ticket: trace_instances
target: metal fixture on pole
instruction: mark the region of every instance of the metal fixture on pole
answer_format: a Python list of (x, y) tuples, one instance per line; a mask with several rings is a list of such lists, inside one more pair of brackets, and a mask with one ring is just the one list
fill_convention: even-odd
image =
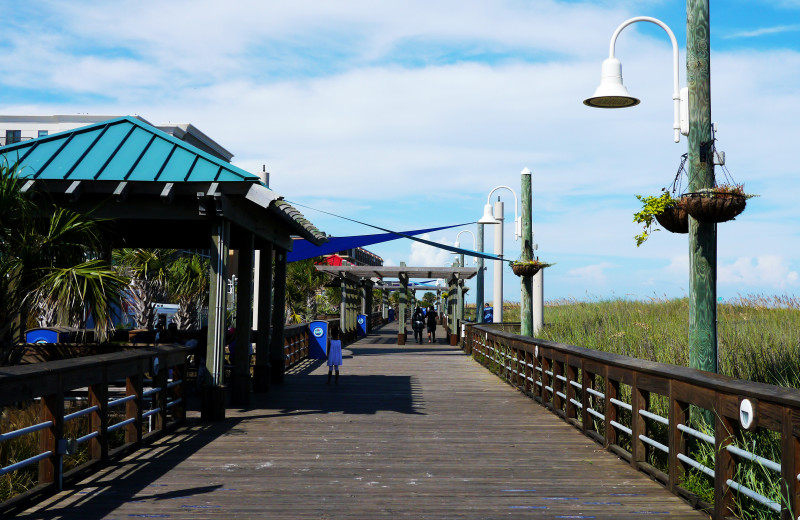
[(514, 197), (514, 222), (515, 240), (518, 240), (521, 233), (521, 221), (518, 215), (518, 202), (516, 194), (513, 189), (504, 185), (493, 188), (490, 192), (487, 199), (487, 203), (484, 208), (484, 216), (477, 222), (480, 224), (499, 224), (499, 228), (495, 234), (494, 245), (494, 253), (499, 259), (494, 261), (494, 279), (493, 302), (494, 309), (493, 316), (494, 323), (502, 323), (503, 319), (503, 255), (504, 205), (500, 198), (496, 201), (492, 210), (491, 198), (493, 193), (499, 189), (506, 189), (510, 191)]
[[(673, 97), (675, 108), (675, 142), (679, 141), (679, 134), (688, 135), (689, 190), (694, 192), (714, 186), (713, 154), (708, 153), (712, 144), (710, 98), (710, 32), (708, 0), (687, 0), (687, 75), (689, 88), (678, 90), (678, 49), (674, 34), (662, 21), (648, 17), (638, 17), (625, 21), (612, 35), (609, 58), (603, 62), (601, 83), (594, 96), (583, 101), (588, 106), (607, 108), (618, 108), (637, 105), (639, 100), (630, 96), (622, 84), (621, 65), (614, 55), (614, 45), (619, 32), (626, 26), (639, 21), (655, 23), (667, 32), (673, 45), (674, 90)], [(718, 371), (716, 290), (717, 254), (716, 224), (699, 222), (689, 216), (690, 285), (689, 352), (690, 367), (713, 372)]]

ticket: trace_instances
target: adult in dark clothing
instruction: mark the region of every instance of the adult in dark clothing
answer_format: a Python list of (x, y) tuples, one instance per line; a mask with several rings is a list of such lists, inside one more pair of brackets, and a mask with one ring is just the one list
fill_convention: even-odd
[(435, 342), (435, 334), (437, 323), (436, 311), (431, 306), (427, 313), (426, 319), (427, 321), (427, 327), (429, 343)]
[(417, 307), (412, 317), (412, 328), (414, 332), (415, 339), (419, 345), (422, 343), (422, 338), (423, 330), (425, 326), (425, 318), (420, 307)]

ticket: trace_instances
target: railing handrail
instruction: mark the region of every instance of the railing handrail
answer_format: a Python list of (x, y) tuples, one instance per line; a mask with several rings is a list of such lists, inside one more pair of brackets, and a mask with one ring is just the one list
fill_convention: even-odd
[(184, 357), (189, 347), (177, 345), (166, 345), (140, 348), (129, 351), (23, 365), (0, 367), (0, 406), (55, 393), (57, 386), (63, 391), (73, 390), (101, 382), (104, 376), (102, 370), (91, 370), (105, 367), (109, 367), (105, 377), (110, 379), (123, 378), (130, 373), (128, 365), (162, 355), (170, 357)]
[(594, 349), (534, 338), (527, 338), (512, 333), (500, 331), (491, 325), (474, 324), (473, 328), (523, 345), (522, 349), (534, 353), (533, 348), (529, 349), (525, 347), (542, 346), (620, 368), (630, 369), (656, 376), (669, 378), (723, 392), (743, 394), (762, 400), (800, 408), (800, 390), (738, 379), (727, 376), (676, 365), (639, 359), (627, 356), (599, 351)]

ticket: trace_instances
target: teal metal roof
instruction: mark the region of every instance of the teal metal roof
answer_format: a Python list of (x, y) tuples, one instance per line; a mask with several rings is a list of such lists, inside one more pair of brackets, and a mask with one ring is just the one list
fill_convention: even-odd
[(0, 147), (0, 160), (4, 159), (7, 164), (19, 163), (21, 178), (40, 180), (68, 180), (184, 182), (260, 182), (259, 177), (205, 152), (134, 117), (127, 116), (27, 141)]

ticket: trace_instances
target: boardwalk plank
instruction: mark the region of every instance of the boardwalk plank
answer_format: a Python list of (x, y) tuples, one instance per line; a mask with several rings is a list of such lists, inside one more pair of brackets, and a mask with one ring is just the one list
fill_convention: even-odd
[(222, 424), (202, 424), (191, 414), (189, 426), (159, 442), (154, 451), (137, 453), (19, 516), (26, 519), (93, 518), (249, 519), (254, 518), (352, 518), (477, 519), (500, 518), (586, 518), (609, 519), (644, 518), (699, 519), (701, 514), (503, 382), (461, 352), (443, 344), (395, 346), (388, 341), (397, 332), (389, 329), (348, 346), (339, 385), (326, 385), (326, 367), (312, 361), (294, 369), (284, 384), (254, 398), (249, 408), (228, 410), (228, 419)]

